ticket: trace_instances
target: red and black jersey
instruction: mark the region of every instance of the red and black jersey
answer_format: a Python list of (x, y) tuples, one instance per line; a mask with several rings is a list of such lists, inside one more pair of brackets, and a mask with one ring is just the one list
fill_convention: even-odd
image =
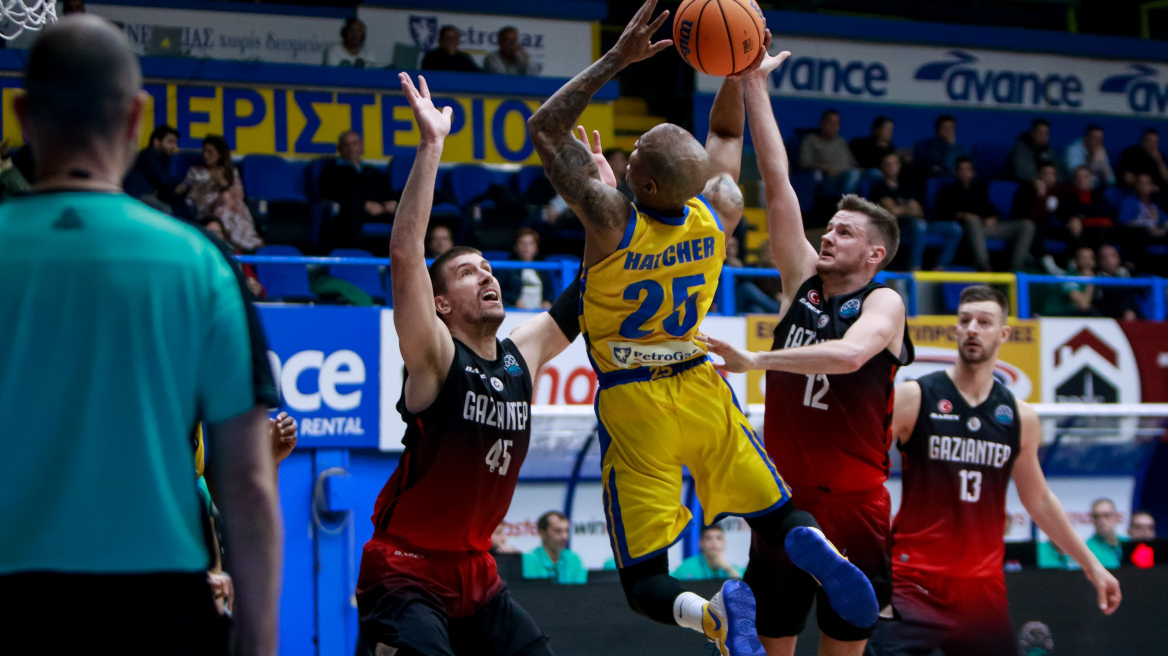
[[(899, 358), (884, 348), (854, 373), (808, 375), (768, 370), (766, 374), (766, 418), (764, 428), (766, 448), (784, 479), (794, 486), (813, 488), (825, 493), (846, 493), (872, 490), (883, 484), (888, 475), (891, 420), (895, 372), (913, 361), (913, 347), (906, 327)], [(838, 339), (860, 318), (867, 295), (885, 286), (874, 281), (854, 293), (824, 299), (821, 277), (814, 275), (802, 284), (790, 308), (775, 329), (773, 350), (798, 347)]]
[(372, 519), (378, 530), (422, 549), (444, 551), (487, 551), (491, 544), (491, 536), (510, 506), (520, 470), (528, 450), (531, 431), (530, 403), (533, 395), (532, 376), (518, 348), (509, 338), (497, 342), (497, 360), (485, 361), (456, 339), (453, 362), (437, 398), (426, 410), (416, 414), (405, 409), (404, 392), (397, 407), (408, 427), (403, 441), (405, 448), (397, 468), (380, 493)]
[(1007, 488), (1020, 446), (1020, 424), (1015, 396), (996, 379), (989, 397), (977, 407), (970, 407), (945, 370), (920, 377), (921, 403), (913, 434), (900, 448), (903, 460), (901, 508), (894, 523), (893, 565), (956, 577), (978, 577), (1002, 574)]

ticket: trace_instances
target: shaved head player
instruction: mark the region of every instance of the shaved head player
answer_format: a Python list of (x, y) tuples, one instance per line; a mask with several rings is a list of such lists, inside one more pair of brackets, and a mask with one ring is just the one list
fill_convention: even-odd
[(499, 284), (479, 250), (456, 246), (435, 259), (427, 271), (423, 246), (444, 139), (449, 134), (451, 109), (436, 109), (423, 77), (417, 89), (405, 72), (399, 76), (422, 135), (416, 158), (402, 196), (390, 243), (395, 323), (407, 375), (397, 407), (407, 425), (402, 458), (377, 500), (373, 519), (375, 530), (362, 555), (357, 594), (362, 634), (378, 654), (445, 656), (484, 652), (499, 656), (551, 656), (547, 640), (527, 613), (509, 596), (490, 553), (492, 533), (508, 510), (531, 437), (532, 374), (568, 346), (577, 334), (578, 285), (572, 284), (548, 311), (524, 321), (503, 341), (495, 335), (505, 316)]
[(1032, 406), (1019, 400), (994, 377), (1000, 346), (1009, 339), (1006, 296), (986, 285), (967, 287), (961, 294), (957, 320), (958, 359), (953, 367), (897, 386), (892, 432), (903, 455), (902, 500), (893, 531), (892, 558), (895, 608), (901, 620), (882, 623), (871, 640), (870, 652), (879, 656), (926, 656), (938, 648), (947, 656), (1013, 656), (1018, 653), (1009, 617), (1003, 568), (1004, 546), (1002, 526), (1009, 480), (1012, 474), (1022, 503), (1038, 527), (1079, 564), (1096, 589), (1099, 608), (1108, 615), (1114, 612), (1122, 599), (1118, 582), (1101, 564), (1074, 530), (1061, 505), (1047, 485), (1038, 458), (1042, 427)]
[[(890, 528), (890, 499), (884, 483), (888, 475), (889, 426), (895, 371), (912, 361), (913, 349), (906, 331), (905, 308), (899, 294), (873, 279), (897, 252), (899, 234), (896, 219), (884, 209), (852, 194), (844, 197), (821, 240), (819, 254), (805, 237), (799, 202), (789, 181), (787, 157), (767, 90), (766, 76), (790, 54), (763, 57), (758, 69), (745, 75), (746, 106), (760, 171), (766, 184), (771, 253), (783, 279), (782, 306), (771, 352), (749, 353), (711, 337), (710, 351), (724, 357), (726, 371), (766, 370), (765, 448), (790, 485), (794, 506), (815, 516), (826, 535), (870, 581), (881, 609), (886, 609), (892, 595), (888, 543)], [(818, 594), (817, 619), (822, 633), (820, 655), (859, 656), (877, 618), (859, 627), (824, 602), (826, 588), (755, 536), (744, 580), (758, 592), (758, 629), (769, 656), (791, 656), (814, 599)]]
[(596, 409), (600, 427), (605, 514), (622, 585), (633, 610), (658, 622), (692, 628), (713, 640), (723, 656), (763, 653), (754, 628), (755, 600), (748, 585), (730, 580), (708, 603), (669, 575), (667, 551), (693, 519), (680, 500), (684, 466), (691, 472), (706, 520), (712, 524), (727, 515), (742, 515), (773, 553), (784, 554), (825, 584), (830, 603), (859, 626), (874, 623), (878, 610), (870, 585), (860, 572), (837, 553), (817, 529), (814, 518), (789, 503), (789, 491), (723, 379), (716, 373), (696, 335), (701, 321), (712, 304), (725, 254), (726, 235), (732, 233), (742, 215), (743, 199), (736, 183), (741, 163), (745, 119), (741, 82), (727, 79), (714, 100), (705, 148), (686, 130), (666, 123), (642, 135), (629, 159), (627, 179), (636, 198), (633, 203), (601, 181), (597, 149), (591, 154), (570, 132), (595, 93), (619, 71), (668, 47), (671, 41), (650, 42), (653, 33), (665, 22), (667, 10), (651, 21), (655, 0), (643, 4), (610, 51), (558, 91), (528, 120), (532, 138), (552, 184), (583, 221), (586, 234), (580, 322), (598, 382)]

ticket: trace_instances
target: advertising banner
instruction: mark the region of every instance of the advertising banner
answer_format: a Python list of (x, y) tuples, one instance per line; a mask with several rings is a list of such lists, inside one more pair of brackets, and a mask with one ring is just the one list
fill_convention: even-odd
[(485, 55), (498, 49), (497, 34), (500, 29), (510, 26), (516, 28), (520, 45), (528, 52), (533, 66), (528, 74), (570, 78), (588, 67), (598, 53), (594, 51), (593, 24), (589, 22), (513, 16), (460, 13), (440, 10), (375, 8), (361, 6), (358, 15), (367, 24), (369, 45), (388, 58), (403, 47), (415, 49), (419, 64), (423, 55), (437, 47), (440, 27), (451, 25), (461, 32), (461, 47), (481, 68)]
[(380, 352), (378, 314), (365, 308), (340, 307), (272, 306), (260, 305), (258, 310), (269, 341), (268, 356), (279, 390), (283, 408), (299, 423), (299, 447), (374, 446), (378, 444), (379, 407), (381, 379), (379, 370)]
[(1145, 322), (1129, 321), (1118, 324), (1126, 336), (1139, 365), (1141, 401), (1145, 403), (1168, 403), (1168, 324), (1161, 322)]
[[(873, 42), (774, 34), (774, 49), (790, 50), (793, 54), (770, 75), (768, 85), (773, 96), (832, 99), (891, 104), (1055, 111), (1076, 113), (1163, 117), (1168, 114), (1168, 65), (1141, 61), (1109, 60), (1065, 56)], [(716, 93), (722, 79), (698, 73), (697, 87), (700, 92)]]
[[(145, 148), (153, 126), (165, 123), (176, 127), (182, 135), (179, 148), (198, 149), (207, 134), (222, 134), (236, 155), (273, 154), (312, 157), (335, 154), (339, 134), (351, 129), (364, 134), (366, 159), (378, 159), (414, 152), (421, 138), (405, 95), (398, 93), (376, 93), (365, 90), (309, 90), (260, 85), (246, 87), (149, 82), (143, 86), (150, 96), (143, 120), (141, 144)], [(525, 123), (543, 101), (517, 97), (448, 96), (435, 89), (435, 104), (453, 107), (452, 128), (443, 152), (444, 163), (536, 164), (540, 163)], [(20, 78), (0, 77), (4, 113), (0, 136), (14, 146), (23, 142), (12, 104)], [(600, 132), (605, 143), (611, 143), (613, 117), (611, 104), (594, 104), (586, 108), (580, 123)]]
[[(1042, 373), (1039, 350), (1039, 320), (1011, 320), (1013, 330), (1009, 342), (1003, 345), (997, 371), (998, 378), (1022, 400), (1037, 401)], [(914, 379), (937, 370), (951, 366), (958, 355), (955, 333), (955, 318), (951, 316), (921, 316), (908, 318), (908, 330), (916, 350), (916, 363), (898, 371), (897, 382)], [(748, 350), (769, 350), (773, 342), (773, 332), (778, 320), (778, 315), (749, 315), (746, 320)], [(765, 403), (765, 375), (758, 371), (747, 374), (748, 403)]]
[[(283, 15), (274, 13), (258, 13), (100, 4), (90, 2), (87, 11), (113, 21), (123, 29), (137, 54), (270, 62), (322, 64), (324, 51), (339, 40), (343, 18)], [(34, 39), (28, 39), (28, 48)]]
[[(1043, 402), (1116, 403), (1137, 403), (1142, 402), (1140, 368), (1127, 337), (1116, 321), (1110, 319), (1047, 318), (1041, 322), (1042, 363), (1043, 377), (1041, 398)], [(1155, 364), (1147, 361), (1144, 366)]]

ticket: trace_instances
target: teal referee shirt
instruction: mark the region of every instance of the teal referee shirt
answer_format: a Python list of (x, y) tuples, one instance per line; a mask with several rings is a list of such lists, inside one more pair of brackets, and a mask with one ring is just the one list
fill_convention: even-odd
[(264, 360), (262, 332), (257, 344), (241, 289), (226, 257), (200, 230), (157, 212), (123, 194), (92, 192), (49, 192), (0, 202), (0, 523), (0, 574), (33, 571), (96, 573), (192, 572), (206, 570), (210, 558), (204, 542), (199, 496), (188, 437), (198, 420), (215, 424), (249, 411), (263, 396), (253, 369)]

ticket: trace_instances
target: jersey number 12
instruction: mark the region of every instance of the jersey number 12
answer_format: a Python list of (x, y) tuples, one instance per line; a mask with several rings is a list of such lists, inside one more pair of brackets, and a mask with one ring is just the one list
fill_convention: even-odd
[[(821, 400), (830, 389), (830, 384), (827, 375), (823, 374), (817, 375), (806, 375), (807, 381), (802, 405), (817, 409), (828, 410), (828, 405)], [(816, 382), (822, 383), (816, 391)]]
[(508, 440), (498, 439), (491, 448), (488, 453), (485, 461), (488, 466), (491, 473), (494, 473), (498, 469), (499, 476), (506, 476), (508, 471), (511, 460), (511, 456), (508, 451), (513, 442), (512, 440)]

